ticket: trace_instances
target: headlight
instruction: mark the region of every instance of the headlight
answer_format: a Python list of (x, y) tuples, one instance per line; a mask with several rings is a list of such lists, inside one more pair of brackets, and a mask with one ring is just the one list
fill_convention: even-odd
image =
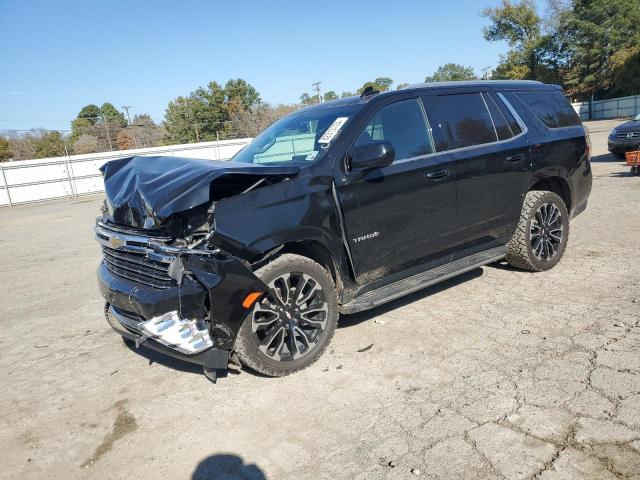
[(615, 127), (610, 134), (609, 137), (613, 137), (617, 136), (618, 131), (617, 130)]

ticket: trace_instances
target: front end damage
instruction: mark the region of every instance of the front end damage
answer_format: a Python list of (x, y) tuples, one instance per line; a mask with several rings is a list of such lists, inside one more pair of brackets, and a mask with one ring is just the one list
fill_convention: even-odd
[(227, 368), (230, 353), (246, 310), (243, 301), (249, 294), (266, 291), (266, 287), (253, 273), (247, 263), (218, 249), (179, 247), (168, 245), (168, 238), (134, 235), (115, 228), (100, 219), (95, 227), (96, 240), (102, 245), (103, 259), (98, 271), (99, 287), (106, 301), (106, 317), (112, 327), (125, 337), (135, 341), (136, 346), (144, 345), (172, 356), (203, 365), (208, 376), (215, 375), (215, 371)]
[[(105, 207), (94, 228), (96, 239), (101, 246), (103, 258), (98, 270), (99, 287), (106, 302), (105, 315), (110, 325), (125, 338), (176, 358), (203, 365), (208, 379), (215, 380), (216, 372), (227, 368), (237, 333), (248, 309), (253, 306), (246, 298), (255, 300), (268, 289), (253, 273), (250, 263), (245, 259), (229, 253), (215, 233), (214, 211), (218, 202), (229, 196), (239, 195), (255, 188), (255, 182), (266, 185), (281, 181), (295, 174), (296, 170), (268, 169), (181, 159), (143, 159), (136, 157), (109, 163), (104, 168), (106, 198)], [(180, 173), (180, 182), (165, 169)]]

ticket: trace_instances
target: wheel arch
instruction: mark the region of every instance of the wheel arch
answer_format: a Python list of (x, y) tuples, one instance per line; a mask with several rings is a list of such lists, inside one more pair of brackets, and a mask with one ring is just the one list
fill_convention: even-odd
[(260, 260), (254, 264), (254, 268), (269, 262), (274, 256), (281, 255), (286, 253), (299, 255), (310, 259), (316, 262), (328, 271), (334, 281), (338, 295), (340, 299), (345, 288), (345, 284), (350, 285), (352, 284), (351, 274), (348, 265), (341, 265), (340, 261), (341, 259), (332, 254), (328, 247), (318, 240), (303, 240), (293, 241), (285, 243), (272, 250), (273, 254), (267, 254)]
[(568, 181), (560, 176), (554, 175), (552, 176), (537, 177), (533, 179), (532, 184), (529, 188), (529, 191), (550, 191), (560, 196), (564, 202), (568, 212), (572, 212), (573, 204), (571, 190)]

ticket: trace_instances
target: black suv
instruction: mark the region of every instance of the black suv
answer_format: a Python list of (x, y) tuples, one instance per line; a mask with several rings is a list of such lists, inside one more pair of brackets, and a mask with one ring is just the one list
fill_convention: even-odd
[(570, 219), (585, 209), (592, 184), (588, 133), (558, 87), (526, 81), (425, 83), (386, 93), (367, 90), (362, 96), (333, 101), (297, 111), (271, 125), (228, 162), (159, 157), (134, 157), (111, 161), (102, 167), (107, 201), (94, 229), (104, 257), (98, 272), (107, 320), (123, 337), (173, 356), (203, 365), (206, 376), (215, 381), (216, 372), (237, 361), (265, 375), (280, 376), (302, 369), (322, 355), (334, 333), (340, 315), (366, 310), (459, 274), (502, 259), (519, 268), (534, 271), (548, 270), (559, 262), (567, 245)]

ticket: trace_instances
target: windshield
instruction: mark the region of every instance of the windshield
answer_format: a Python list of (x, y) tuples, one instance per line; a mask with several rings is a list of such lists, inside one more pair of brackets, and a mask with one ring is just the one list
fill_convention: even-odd
[(358, 104), (308, 108), (289, 115), (279, 120), (262, 132), (232, 158), (233, 162), (276, 165), (307, 165), (320, 159), (329, 146), (339, 135), (344, 129), (345, 125), (353, 116), (359, 108)]

